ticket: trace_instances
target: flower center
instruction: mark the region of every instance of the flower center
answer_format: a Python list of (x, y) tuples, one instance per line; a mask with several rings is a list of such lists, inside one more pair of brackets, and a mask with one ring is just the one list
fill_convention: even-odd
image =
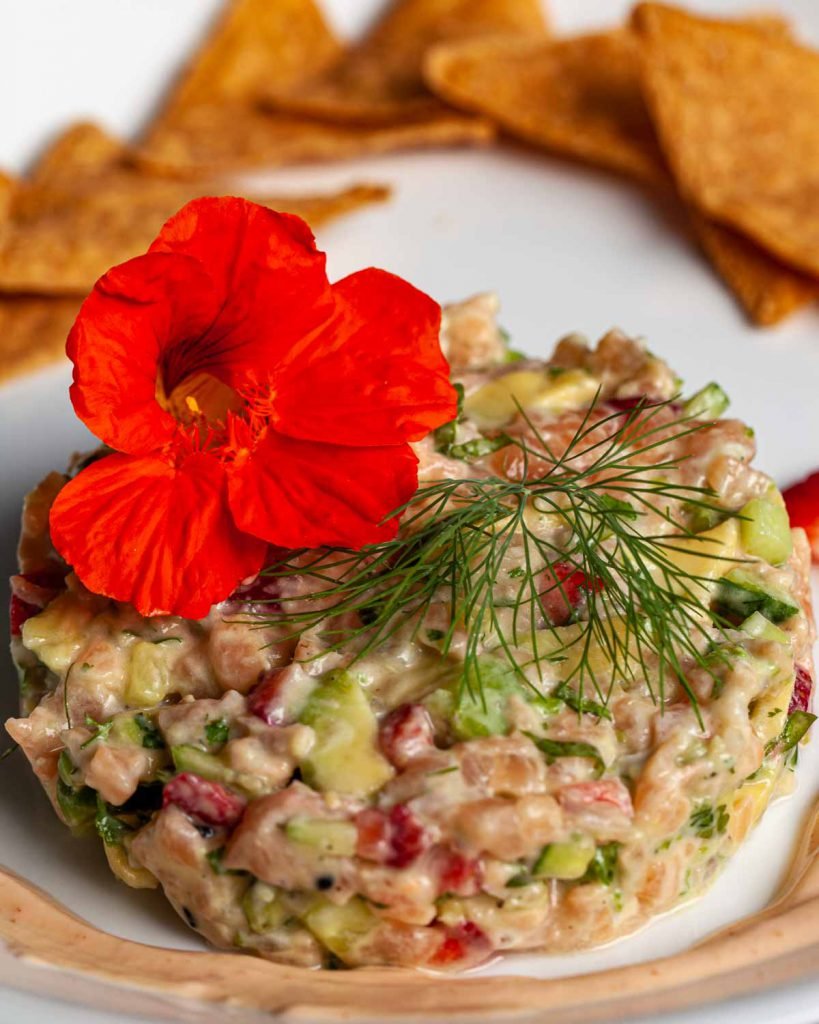
[(220, 433), (224, 429), (228, 412), (241, 410), (243, 406), (242, 400), (235, 390), (207, 372), (199, 371), (187, 377), (166, 393), (161, 374), (157, 379), (156, 398), (161, 407), (170, 413), (183, 426), (198, 425)]

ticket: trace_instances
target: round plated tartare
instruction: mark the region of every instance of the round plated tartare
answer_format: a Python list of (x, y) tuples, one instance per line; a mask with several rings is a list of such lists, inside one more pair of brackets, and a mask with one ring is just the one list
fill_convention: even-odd
[(562, 339), (546, 363), (512, 353), (496, 321), (497, 300), (485, 294), (445, 310), (441, 341), (462, 399), (457, 419), (416, 443), (421, 498), (409, 504), (397, 539), (359, 552), (270, 550), (267, 568), (200, 619), (150, 615), (87, 591), (50, 545), (47, 511), (72, 474), (51, 474), (27, 498), (12, 606), (13, 653), (21, 676), (23, 716), (8, 723), (63, 822), (77, 831), (97, 831), (114, 874), (132, 887), (161, 887), (181, 917), (213, 944), (299, 965), (465, 967), (510, 950), (573, 951), (608, 941), (704, 890), (776, 794), (791, 786), (798, 742), (810, 724), (812, 622), (806, 538), (790, 528), (780, 496), (768, 476), (753, 467), (753, 431), (723, 414), (726, 396), (711, 384), (684, 402), (675, 375), (641, 343), (613, 330), (591, 348), (579, 335)]

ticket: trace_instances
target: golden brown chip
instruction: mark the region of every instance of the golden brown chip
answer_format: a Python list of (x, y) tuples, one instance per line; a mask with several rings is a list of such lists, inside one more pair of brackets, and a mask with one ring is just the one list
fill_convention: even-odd
[(0, 296), (0, 382), (4, 382), (15, 376), (36, 370), (64, 357), (66, 339), (81, 302), (78, 298), (55, 298), (23, 296)]
[(369, 130), (320, 124), (298, 117), (277, 115), (261, 108), (260, 101), (268, 90), (288, 90), (305, 78), (316, 76), (341, 50), (312, 0), (231, 0), (226, 13), (177, 85), (140, 147), (139, 157), (146, 168), (181, 175), (245, 167), (274, 166), (303, 161), (336, 159), (417, 146), (487, 141), (493, 134), (487, 123), (450, 112), (431, 122), (405, 123)]
[[(87, 292), (106, 269), (146, 250), (167, 218), (193, 197), (236, 191), (220, 180), (185, 182), (146, 174), (129, 162), (127, 149), (93, 125), (78, 125), (67, 131), (44, 157), (30, 181), (20, 184), (13, 192), (9, 218), (0, 236), (0, 290), (7, 292), (35, 292), (47, 294), (81, 294)], [(355, 207), (387, 198), (387, 188), (363, 185), (326, 195), (302, 196), (249, 196), (272, 208), (301, 215), (314, 227)]]
[(10, 205), (15, 185), (14, 179), (0, 170), (0, 225), (5, 218)]
[(440, 111), (440, 105), (428, 89), (423, 77), (423, 59), (428, 50), (436, 44), (488, 35), (545, 36), (546, 26), (541, 0), (395, 0), (364, 38), (347, 52), (328, 70), (300, 88), (283, 88), (271, 82), (270, 96), (280, 109), (343, 122), (390, 122), (403, 117), (427, 115)]
[(634, 44), (627, 30), (612, 31), (557, 40), (528, 41), (492, 39), (440, 46), (431, 51), (426, 62), (426, 78), (438, 94), (456, 106), (487, 115), (508, 132), (528, 142), (654, 183), (667, 181), (667, 172), (642, 98), (636, 68)]
[(333, 124), (273, 113), (239, 104), (195, 106), (177, 120), (172, 130), (153, 137), (149, 145), (139, 150), (138, 159), (147, 169), (180, 176), (193, 176), (204, 172), (217, 173), (239, 168), (274, 167), (311, 161), (329, 161), (415, 148), (469, 143), (478, 144), (491, 141), (495, 134), (488, 121), (447, 112), (435, 118), (412, 120), (401, 124), (364, 127)]
[(819, 198), (819, 54), (781, 37), (753, 30), (749, 25), (701, 18), (662, 4), (639, 4), (632, 19), (640, 42), (640, 66), (645, 96), (667, 158), (684, 198), (713, 218), (732, 225), (781, 259), (810, 273), (819, 274), (819, 222), (815, 215)]
[(779, 322), (800, 308), (819, 298), (819, 281), (801, 273), (782, 263), (751, 240), (730, 228), (712, 221), (692, 211), (691, 223), (703, 249), (753, 321), (759, 325), (768, 326)]
[[(555, 152), (614, 170), (659, 187), (673, 189), (641, 92), (636, 43), (625, 29), (538, 43), (502, 40), (487, 40), (434, 48), (427, 60), (427, 75), (432, 87), (452, 103), (490, 116), (509, 133)], [(817, 297), (816, 283), (778, 261), (748, 238), (693, 214), (693, 228), (708, 256), (756, 324), (772, 324)], [(784, 38), (788, 32), (787, 23), (776, 17), (752, 19), (754, 29)]]

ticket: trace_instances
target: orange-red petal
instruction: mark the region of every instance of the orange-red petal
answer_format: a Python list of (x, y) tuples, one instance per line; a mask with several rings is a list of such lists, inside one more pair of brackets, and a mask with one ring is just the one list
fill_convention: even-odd
[(417, 460), (409, 445), (373, 447), (344, 447), (322, 442), (296, 440), (270, 431), (253, 452), (232, 465), (229, 478), (230, 503), (235, 520), (241, 529), (282, 547), (310, 547), (329, 546), (358, 547), (394, 537), (398, 527), (397, 516), (385, 523), (384, 519), (411, 497), (417, 486)]
[(349, 276), (332, 286), (336, 310), (321, 332), (284, 352), (273, 383), (272, 422), (278, 432), (292, 437), (355, 446), (382, 446), (417, 440), (456, 416), (457, 396), (449, 377), (449, 369), (439, 344), (441, 309), (433, 299), (398, 277), (380, 270), (370, 269)]
[(237, 197), (209, 197), (189, 202), (165, 224), (148, 252), (178, 255), (195, 260), (208, 274), (212, 291), (218, 298), (219, 310), (208, 329), (199, 336), (179, 337), (163, 358), (166, 382), (171, 390), (193, 372), (207, 372), (233, 387), (240, 387), (250, 379), (266, 379), (282, 359), (328, 320), (334, 305), (325, 267), (326, 256), (317, 249), (312, 232), (304, 221), (293, 215), (283, 214)]
[(98, 281), (79, 313), (66, 348), (75, 366), (71, 398), (78, 415), (96, 435), (116, 450), (143, 455), (165, 446), (179, 428), (174, 418), (157, 401), (158, 388), (168, 395), (188, 378), (206, 372), (234, 389), (268, 379), (280, 361), (326, 324), (335, 308), (322, 254), (318, 251), (308, 226), (297, 217), (277, 213), (239, 198), (204, 198), (189, 203), (166, 223), (148, 253), (113, 268)]
[(80, 580), (92, 591), (134, 605), (143, 615), (176, 614), (192, 618), (204, 617), (212, 605), (230, 594), (239, 581), (257, 572), (263, 564), (266, 544), (238, 530), (228, 509), (225, 467), (208, 454), (196, 453), (175, 466), (160, 458), (112, 454), (85, 468), (60, 492), (51, 512), (50, 522), (53, 544), (73, 568)]
[(194, 337), (206, 330), (218, 312), (218, 298), (209, 286), (209, 277), (193, 258), (154, 254), (137, 257), (111, 269), (99, 280), (81, 308), (67, 340), (67, 354), (74, 364), (74, 382), (69, 393), (76, 413), (97, 437), (118, 450), (141, 455), (158, 449), (172, 439), (179, 425), (156, 401), (161, 352), (181, 337)]

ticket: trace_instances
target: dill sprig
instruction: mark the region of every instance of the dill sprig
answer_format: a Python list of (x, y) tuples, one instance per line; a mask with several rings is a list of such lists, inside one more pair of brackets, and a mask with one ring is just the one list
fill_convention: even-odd
[[(520, 470), (515, 479), (487, 474), (425, 483), (397, 513), (403, 517), (398, 538), (359, 549), (292, 550), (264, 572), (272, 578), (301, 577), (310, 593), (276, 598), (276, 605), (261, 613), (260, 624), (284, 627), (289, 638), (317, 628), (326, 648), (351, 651), (354, 661), (376, 650), (400, 630), (409, 629), (409, 639), (416, 638), (434, 604), (449, 606), (449, 626), (440, 632), (439, 650), (446, 657), (457, 635), (464, 635), (462, 685), (481, 692), (481, 656), (487, 652), (503, 658), (528, 685), (541, 680), (547, 663), (563, 661), (562, 685), (577, 681), (577, 701), (582, 707), (584, 687), (591, 685), (604, 706), (616, 681), (645, 680), (654, 700), (663, 701), (669, 675), (680, 682), (693, 704), (697, 703), (682, 666), (689, 660), (709, 671), (708, 651), (721, 624), (707, 608), (707, 578), (688, 571), (675, 554), (690, 554), (698, 536), (684, 524), (682, 510), (702, 509), (724, 514), (710, 489), (672, 482), (684, 458), (671, 456), (669, 446), (710, 424), (681, 413), (675, 402), (638, 401), (633, 408), (595, 417), (596, 399), (566, 446), (558, 454), (520, 406), (525, 435), (508, 437), (506, 443), (518, 449)], [(575, 572), (586, 582), (582, 615), (569, 626), (553, 625), (545, 607), (547, 596), (557, 590), (569, 606), (566, 577)], [(639, 524), (649, 514), (660, 517), (662, 531), (641, 534)], [(595, 664), (594, 651), (603, 653), (608, 670), (606, 679)], [(504, 574), (514, 582), (511, 599), (498, 584)], [(701, 554), (720, 557), (701, 537)], [(564, 570), (561, 576), (549, 568), (559, 563)]]

